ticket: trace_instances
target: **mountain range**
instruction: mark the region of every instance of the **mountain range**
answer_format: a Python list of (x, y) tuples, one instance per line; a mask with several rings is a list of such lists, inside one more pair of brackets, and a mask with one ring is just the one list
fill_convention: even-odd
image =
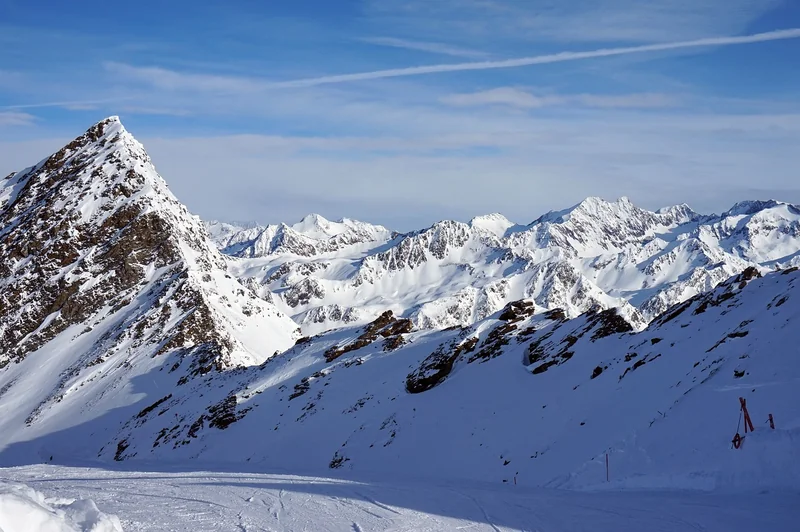
[[(173, 196), (140, 143), (113, 117), (102, 121), (44, 161), (0, 180), (0, 464), (85, 460), (170, 462), (188, 459), (300, 471), (326, 469), (572, 487), (602, 482), (604, 457), (611, 454), (617, 475), (670, 486), (735, 484), (761, 478), (796, 488), (800, 425), (800, 361), (794, 348), (800, 338), (800, 207), (776, 201), (746, 201), (719, 215), (699, 215), (684, 204), (650, 213), (624, 198), (611, 202), (594, 197), (521, 226), (495, 213), (466, 222), (444, 221), (408, 234), (349, 219), (333, 222), (312, 214), (293, 226), (202, 222)], [(729, 454), (739, 396), (745, 396), (760, 419), (773, 413), (780, 427), (750, 434), (744, 454)]]
[(523, 298), (534, 302), (538, 311), (562, 309), (573, 318), (595, 307), (616, 308), (639, 330), (674, 304), (680, 303), (753, 266), (763, 273), (800, 264), (800, 207), (776, 201), (745, 201), (718, 215), (699, 215), (684, 204), (652, 212), (636, 207), (626, 197), (613, 202), (592, 197), (567, 210), (547, 213), (528, 225), (517, 225), (499, 214), (477, 217), (467, 223), (445, 220), (425, 229), (405, 234), (347, 219), (335, 223), (311, 214), (295, 225), (239, 226), (218, 222), (205, 223), (214, 243), (228, 256), (231, 273), (290, 316), (309, 334), (371, 321), (387, 310), (412, 319), (417, 327), (431, 329), (470, 325)]

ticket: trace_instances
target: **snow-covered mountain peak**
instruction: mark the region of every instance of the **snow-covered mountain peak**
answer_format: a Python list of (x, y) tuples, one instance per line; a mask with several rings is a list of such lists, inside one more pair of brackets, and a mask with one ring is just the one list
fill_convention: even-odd
[(301, 221), (291, 225), (282, 223), (276, 225), (244, 227), (239, 228), (235, 225), (222, 222), (206, 222), (206, 226), (215, 244), (226, 253), (233, 256), (251, 258), (290, 255), (302, 257), (311, 257), (335, 255), (347, 249), (357, 253), (380, 246), (393, 237), (391, 232), (382, 226), (345, 218), (337, 222), (328, 220), (319, 214), (308, 214)]
[(746, 201), (742, 201), (735, 204), (727, 211), (721, 217), (745, 216), (755, 214), (755, 213), (781, 205), (782, 203), (775, 200), (750, 200)]
[(614, 201), (609, 201), (599, 197), (588, 197), (579, 203), (569, 208), (556, 211), (551, 211), (543, 215), (534, 222), (533, 225), (545, 223), (559, 224), (563, 224), (575, 219), (582, 220), (591, 219), (608, 220), (614, 218), (620, 218), (640, 210), (626, 197), (622, 197)]
[(669, 206), (661, 208), (655, 211), (655, 214), (662, 216), (676, 224), (681, 224), (690, 222), (698, 219), (702, 216), (696, 212), (686, 203), (682, 203), (677, 205)]
[(472, 219), (469, 223), (471, 227), (490, 232), (499, 238), (502, 238), (510, 228), (514, 227), (516, 224), (507, 219), (505, 216), (499, 213), (493, 213), (486, 215), (478, 216)]
[(312, 213), (306, 216), (299, 222), (290, 226), (281, 223), (282, 228), (289, 227), (295, 232), (303, 235), (309, 238), (322, 241), (350, 233), (359, 233), (364, 235), (382, 233), (387, 233), (388, 231), (385, 227), (355, 220), (344, 218), (338, 221), (331, 221), (320, 215)]
[(344, 229), (341, 224), (332, 224), (329, 220), (318, 214), (313, 213), (306, 216), (299, 222), (290, 227), (294, 230), (312, 238), (325, 239), (342, 233)]
[[(141, 144), (124, 128), (117, 117), (101, 121), (42, 162), (0, 183), (0, 367), (40, 351), (72, 352), (99, 362), (121, 356), (133, 360), (143, 355), (180, 350), (201, 370), (259, 363), (294, 341), (295, 323), (225, 273), (226, 262), (210, 240), (203, 224), (172, 195)], [(73, 360), (75, 373), (85, 369), (89, 359)], [(250, 335), (260, 328), (265, 335), (256, 342)], [(70, 342), (86, 343), (84, 351), (72, 347)], [(69, 331), (77, 328), (72, 341), (68, 339)]]

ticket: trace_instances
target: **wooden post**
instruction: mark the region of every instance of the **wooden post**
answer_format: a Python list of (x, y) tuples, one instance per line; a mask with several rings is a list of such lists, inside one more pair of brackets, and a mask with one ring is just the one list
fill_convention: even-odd
[(775, 429), (774, 419), (772, 414), (770, 412), (769, 417), (769, 422), (771, 429)]
[(742, 397), (739, 398), (742, 412), (743, 412), (745, 429), (745, 435), (748, 431), (748, 427), (750, 432), (754, 432), (754, 427), (748, 411), (746, 405), (746, 400)]

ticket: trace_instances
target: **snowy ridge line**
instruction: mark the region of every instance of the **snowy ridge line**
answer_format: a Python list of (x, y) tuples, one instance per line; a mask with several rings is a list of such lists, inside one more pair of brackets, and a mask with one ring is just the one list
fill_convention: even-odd
[(498, 311), (511, 301), (530, 298), (541, 312), (561, 307), (573, 318), (595, 306), (620, 309), (638, 329), (669, 307), (708, 290), (724, 280), (753, 266), (763, 272), (800, 265), (800, 207), (774, 200), (741, 202), (719, 215), (699, 215), (684, 204), (651, 212), (638, 208), (625, 197), (613, 202), (591, 197), (571, 208), (543, 215), (527, 226), (517, 225), (498, 214), (477, 217), (468, 223), (442, 221), (422, 230), (402, 235), (371, 224), (349, 220), (331, 222), (318, 215), (310, 215), (298, 224), (242, 228), (218, 222), (206, 222), (215, 244), (229, 257), (229, 272), (299, 322), (305, 334), (370, 322), (387, 309), (414, 320), (418, 327), (436, 329), (469, 325)]

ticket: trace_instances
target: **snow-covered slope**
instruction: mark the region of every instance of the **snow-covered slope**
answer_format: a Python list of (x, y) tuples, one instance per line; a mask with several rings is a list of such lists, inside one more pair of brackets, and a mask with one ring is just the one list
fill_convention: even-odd
[[(211, 242), (204, 226), (171, 195), (141, 146), (113, 118), (100, 123), (44, 162), (1, 181), (0, 193), (0, 465), (93, 460), (166, 464), (191, 460), (319, 474), (320, 470), (399, 477), (465, 479), (533, 486), (586, 487), (604, 482), (606, 454), (618, 485), (684, 486), (759, 485), (799, 488), (800, 360), (793, 349), (800, 339), (800, 272), (794, 267), (761, 275), (777, 265), (797, 261), (798, 208), (776, 202), (740, 204), (721, 216), (702, 217), (681, 206), (650, 214), (623, 200), (613, 203), (592, 199), (566, 211), (547, 214), (529, 226), (515, 226), (496, 214), (467, 223), (443, 222), (421, 232), (401, 236), (349, 222), (332, 223), (315, 216), (283, 232), (282, 243), (306, 238), (308, 255), (282, 251), (261, 257), (225, 259)], [(745, 397), (758, 428), (738, 451), (730, 449), (740, 397)], [(297, 316), (347, 327), (297, 340), (296, 324), (276, 306), (303, 311)], [(770, 412), (778, 423), (774, 432), (762, 424)], [(364, 238), (340, 238), (363, 230)]]
[[(609, 456), (614, 486), (699, 488), (768, 486), (798, 489), (800, 439), (800, 362), (792, 348), (800, 339), (800, 272), (792, 269), (760, 277), (753, 268), (705, 294), (673, 308), (638, 333), (614, 310), (592, 311), (569, 321), (561, 310), (533, 316), (530, 302), (519, 302), (471, 327), (440, 331), (413, 331), (411, 323), (386, 314), (368, 327), (355, 327), (300, 340), (295, 347), (257, 367), (208, 375), (179, 385), (167, 359), (130, 383), (138, 400), (97, 417), (80, 409), (77, 402), (57, 407), (70, 422), (51, 425), (23, 444), (8, 446), (0, 455), (10, 461), (25, 463), (51, 457), (55, 462), (82, 459), (158, 462), (192, 460), (241, 463), (243, 467), (314, 473), (328, 468), (390, 478), (456, 478), (526, 485), (584, 488), (606, 482), (605, 455)], [(746, 398), (758, 430), (746, 436), (742, 450), (731, 449), (741, 396)], [(81, 404), (94, 403), (106, 393), (103, 384), (86, 381)], [(764, 423), (771, 412), (778, 426), (773, 431)]]
[(367, 323), (388, 309), (413, 319), (419, 327), (436, 329), (473, 324), (518, 299), (532, 298), (540, 310), (563, 308), (572, 318), (597, 305), (618, 308), (639, 328), (672, 305), (710, 289), (727, 278), (753, 265), (763, 271), (800, 264), (800, 208), (777, 201), (740, 203), (720, 216), (703, 216), (682, 205), (651, 212), (638, 208), (625, 198), (612, 202), (591, 197), (571, 209), (548, 213), (527, 226), (517, 226), (499, 214), (477, 217), (468, 224), (445, 220), (429, 228), (401, 236), (381, 228), (348, 220), (334, 224), (312, 214), (297, 225), (241, 228), (215, 222), (208, 224), (218, 246), (231, 256), (230, 271), (301, 324), (306, 335), (347, 325)]
[(209, 239), (203, 224), (172, 196), (142, 147), (114, 117), (100, 122), (51, 157), (0, 182), (0, 396), (12, 397), (1, 402), (0, 431), (4, 438), (25, 437), (21, 430), (49, 418), (64, 422), (55, 405), (73, 404), (94, 415), (97, 405), (87, 401), (80, 389), (86, 382), (98, 382), (104, 393), (130, 394), (126, 387), (136, 376), (162, 364), (164, 359), (174, 359), (175, 370), (188, 378), (230, 368), (258, 364), (293, 344), (297, 328), (293, 321), (226, 273), (224, 259)]
[[(394, 475), (405, 473), (440, 478), (465, 478), (572, 487), (601, 483), (605, 480), (604, 455), (608, 452), (618, 482), (686, 487), (781, 485), (797, 488), (800, 428), (800, 361), (792, 350), (800, 338), (799, 272), (774, 273), (760, 279), (753, 269), (710, 292), (676, 307), (638, 334), (612, 310), (565, 320), (559, 311), (529, 318), (531, 307), (522, 303), (464, 330), (394, 334), (406, 325), (385, 318), (370, 329), (341, 331), (304, 342), (242, 378), (226, 398), (230, 424), (224, 430), (208, 421), (212, 410), (178, 424), (167, 423), (169, 411), (187, 404), (174, 397), (160, 405), (165, 415), (148, 414), (122, 432), (130, 446), (120, 458), (141, 459), (179, 455), (220, 459), (230, 441), (238, 441), (236, 459), (301, 471), (325, 466)], [(737, 429), (738, 396), (746, 397), (758, 428), (740, 451), (732, 451), (730, 441)], [(764, 423), (771, 412), (779, 423), (773, 432)]]
[(118, 517), (102, 513), (91, 499), (52, 499), (24, 485), (16, 484), (8, 484), (0, 481), (0, 530), (7, 532), (122, 532), (122, 527)]

